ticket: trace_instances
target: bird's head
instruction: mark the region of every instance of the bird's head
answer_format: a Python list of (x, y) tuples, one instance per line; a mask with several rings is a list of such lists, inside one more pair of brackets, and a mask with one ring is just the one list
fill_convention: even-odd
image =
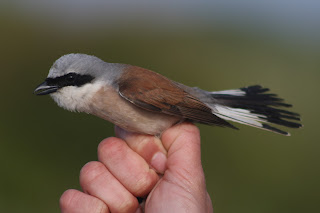
[(103, 61), (97, 57), (84, 54), (69, 54), (61, 57), (54, 62), (45, 81), (36, 88), (34, 92), (37, 95), (45, 95), (49, 94), (59, 106), (71, 111), (81, 111), (82, 106), (87, 104), (88, 99), (91, 96), (104, 85), (111, 85), (116, 77), (115, 73), (120, 74), (113, 69), (114, 65)]

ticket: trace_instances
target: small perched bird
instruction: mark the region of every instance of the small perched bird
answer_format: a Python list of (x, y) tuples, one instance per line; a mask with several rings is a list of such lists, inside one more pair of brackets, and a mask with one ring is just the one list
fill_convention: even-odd
[(257, 85), (237, 89), (211, 92), (195, 87), (190, 87), (171, 80), (155, 72), (135, 66), (115, 63), (108, 63), (94, 56), (83, 54), (69, 54), (61, 57), (53, 64), (45, 81), (34, 90), (35, 95), (44, 95), (49, 94), (60, 107), (68, 110), (89, 113), (109, 121), (128, 131), (133, 132), (159, 136), (163, 131), (180, 122), (187, 121), (238, 129), (226, 121), (231, 121), (259, 128), (284, 135), (290, 135), (289, 133), (269, 125), (274, 124), (298, 129), (302, 124), (292, 121), (300, 121), (299, 114), (278, 108), (279, 107), (292, 107), (274, 94), (265, 93), (270, 90)]

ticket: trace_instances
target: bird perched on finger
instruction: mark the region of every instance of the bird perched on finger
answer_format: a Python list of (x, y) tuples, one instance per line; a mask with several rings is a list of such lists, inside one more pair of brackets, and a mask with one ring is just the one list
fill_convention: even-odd
[(227, 90), (212, 92), (195, 87), (190, 87), (171, 80), (155, 72), (140, 67), (124, 64), (106, 62), (94, 56), (83, 54), (69, 54), (61, 57), (54, 62), (45, 81), (34, 90), (35, 95), (50, 95), (59, 106), (68, 110), (89, 113), (109, 121), (126, 130), (133, 132), (159, 136), (163, 131), (180, 122), (187, 121), (236, 129), (229, 121), (244, 124), (284, 135), (290, 134), (269, 124), (273, 124), (293, 128), (301, 128), (299, 114), (279, 108), (283, 107), (292, 107), (274, 94), (266, 93), (270, 90), (257, 85), (245, 87), (238, 89)]

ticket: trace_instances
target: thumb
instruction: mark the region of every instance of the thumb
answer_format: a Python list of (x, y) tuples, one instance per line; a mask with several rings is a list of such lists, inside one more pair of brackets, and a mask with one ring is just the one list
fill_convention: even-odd
[(202, 167), (201, 160), (200, 134), (198, 128), (194, 125), (190, 123), (180, 123), (182, 124), (176, 125), (165, 131), (162, 135), (161, 140), (164, 146), (168, 153), (167, 156), (167, 169), (165, 173), (165, 179), (174, 183), (182, 187), (191, 193), (199, 195), (206, 191), (206, 187), (203, 169)]

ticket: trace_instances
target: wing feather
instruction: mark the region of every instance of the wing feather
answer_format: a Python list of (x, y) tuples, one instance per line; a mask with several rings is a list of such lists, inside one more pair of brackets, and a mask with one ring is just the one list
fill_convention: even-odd
[(124, 73), (118, 82), (119, 88), (119, 94), (125, 99), (137, 106), (150, 111), (159, 112), (176, 116), (192, 121), (211, 125), (226, 126), (233, 128), (236, 128), (226, 121), (213, 114), (211, 109), (197, 98), (188, 93), (172, 81), (157, 73), (138, 67), (130, 66)]

